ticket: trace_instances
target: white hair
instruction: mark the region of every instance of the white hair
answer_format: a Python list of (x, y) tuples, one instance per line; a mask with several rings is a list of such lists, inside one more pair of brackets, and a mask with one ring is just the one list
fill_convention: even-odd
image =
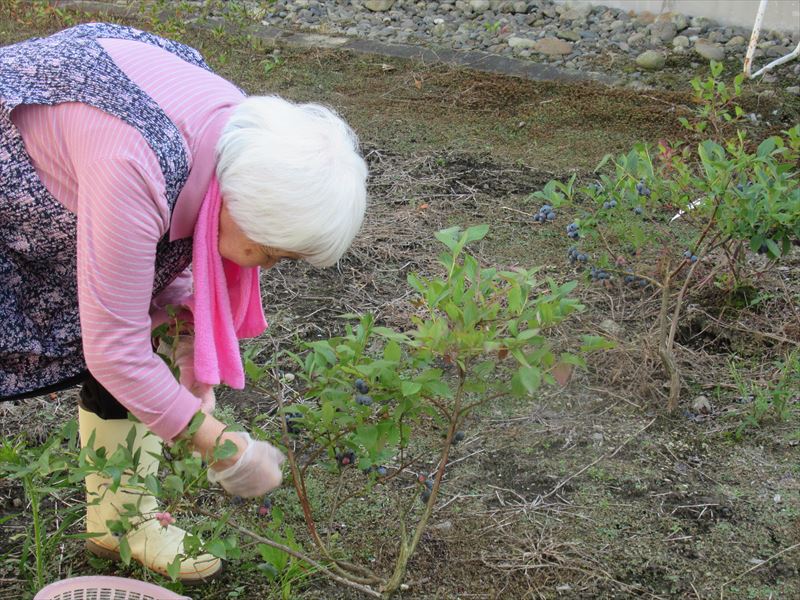
[(274, 96), (248, 97), (235, 108), (222, 133), (216, 147), (217, 163), (216, 171), (222, 195), (234, 221), (252, 241), (272, 248), (299, 253), (314, 266), (329, 266), (336, 263), (348, 248), (361, 226), (365, 212), (367, 167), (359, 152), (358, 139), (350, 127), (331, 109), (318, 104), (296, 104)]

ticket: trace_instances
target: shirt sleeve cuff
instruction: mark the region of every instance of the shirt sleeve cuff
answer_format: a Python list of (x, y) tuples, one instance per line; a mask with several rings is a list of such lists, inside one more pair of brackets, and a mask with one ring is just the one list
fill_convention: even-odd
[(156, 421), (145, 424), (151, 431), (166, 441), (171, 442), (186, 429), (194, 416), (200, 409), (201, 403), (201, 399), (196, 397), (185, 388), (182, 387), (175, 401)]

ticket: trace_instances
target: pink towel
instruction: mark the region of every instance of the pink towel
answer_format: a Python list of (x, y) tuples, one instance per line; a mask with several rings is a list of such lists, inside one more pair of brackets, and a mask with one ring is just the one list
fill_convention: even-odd
[(194, 363), (196, 381), (214, 385), (222, 382), (233, 388), (242, 389), (245, 383), (244, 372), (238, 342), (242, 338), (258, 336), (267, 326), (262, 305), (259, 283), (259, 267), (245, 268), (221, 257), (218, 247), (219, 229), (219, 216), (222, 202), (217, 179), (213, 176), (199, 213), (194, 231), (193, 246), (193, 261), (194, 297), (189, 306), (193, 314), (195, 330), (195, 348)]

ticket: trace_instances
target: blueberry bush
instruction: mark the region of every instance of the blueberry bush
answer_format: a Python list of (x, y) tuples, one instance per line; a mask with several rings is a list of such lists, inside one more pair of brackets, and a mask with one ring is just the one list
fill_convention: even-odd
[[(715, 286), (731, 294), (752, 284), (758, 268), (772, 268), (800, 239), (800, 188), (797, 175), (800, 156), (800, 124), (758, 142), (751, 141), (743, 129), (734, 127), (734, 135), (726, 140), (711, 136), (693, 144), (639, 144), (626, 154), (605, 157), (595, 171), (598, 179), (583, 186), (575, 186), (575, 176), (566, 183), (552, 181), (532, 197), (572, 211), (578, 216), (565, 229), (572, 243), (567, 256), (570, 263), (584, 272), (591, 283), (610, 289), (633, 289), (646, 294), (661, 294), (662, 303), (658, 319), (659, 355), (670, 380), (669, 411), (677, 407), (681, 384), (672, 351), (681, 310), (685, 300), (707, 286)], [(743, 111), (733, 102), (741, 91), (741, 80), (737, 77), (731, 91), (718, 78), (721, 66), (712, 64), (712, 76), (707, 81), (693, 80), (700, 106), (693, 121), (684, 124), (700, 134), (709, 130), (722, 134), (738, 123)], [(747, 258), (748, 251), (764, 255), (768, 262), (760, 267)]]
[[(484, 267), (465, 249), (469, 243), (481, 240), (488, 233), (485, 225), (462, 230), (453, 227), (436, 235), (445, 248), (439, 259), (445, 275), (431, 278), (410, 274), (407, 281), (416, 293), (413, 328), (402, 332), (376, 325), (372, 315), (363, 316), (340, 337), (307, 343), (302, 353), (291, 354), (301, 378), (296, 396), (276, 395), (282, 417), (283, 445), (287, 452), (292, 481), (315, 552), (340, 578), (366, 586), (387, 598), (402, 588), (409, 560), (419, 543), (444, 485), (451, 449), (465, 438), (465, 421), (473, 410), (500, 397), (533, 395), (541, 386), (564, 382), (572, 367), (584, 364), (580, 355), (606, 346), (604, 339), (587, 335), (577, 353), (555, 353), (546, 333), (582, 306), (568, 296), (576, 283), (541, 282), (531, 270), (500, 271)], [(340, 506), (355, 496), (366, 498), (380, 485), (393, 498), (398, 548), (394, 571), (383, 576), (363, 566), (337, 559), (329, 542), (319, 532), (319, 514), (332, 523)], [(342, 482), (355, 480), (357, 490), (344, 497), (337, 493), (331, 506), (316, 506), (308, 484), (320, 467), (338, 476), (337, 492), (345, 487)], [(258, 365), (250, 359), (246, 368), (256, 387), (273, 396), (269, 365)]]

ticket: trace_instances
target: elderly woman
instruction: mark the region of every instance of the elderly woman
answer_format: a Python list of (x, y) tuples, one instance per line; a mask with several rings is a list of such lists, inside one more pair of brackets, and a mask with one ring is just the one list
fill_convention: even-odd
[[(239, 448), (235, 456), (212, 464), (208, 477), (233, 495), (255, 497), (281, 484), (280, 451), (243, 433), (231, 433), (213, 415), (213, 383), (244, 386), (237, 339), (258, 334), (265, 328), (258, 285), (258, 267), (268, 269), (281, 260), (306, 260), (317, 266), (332, 265), (343, 255), (360, 227), (365, 209), (366, 168), (354, 132), (332, 111), (319, 105), (290, 103), (275, 97), (246, 97), (237, 87), (213, 73), (194, 49), (132, 28), (90, 23), (0, 49), (0, 401), (29, 397), (81, 384), (79, 415), (81, 442), (112, 451), (127, 438), (134, 414), (143, 473), (155, 473), (162, 442), (180, 438), (199, 409), (207, 414), (202, 426), (190, 439), (194, 448), (207, 458), (218, 442), (230, 439)], [(157, 501), (120, 486), (115, 493), (107, 489), (109, 481), (96, 475), (87, 477), (87, 531), (97, 534), (86, 545), (97, 555), (119, 557), (119, 542), (106, 525), (124, 503), (137, 503), (144, 517), (127, 537), (134, 559), (162, 574), (183, 549), (184, 530), (155, 519)], [(180, 336), (174, 355), (180, 367), (180, 383), (154, 349), (151, 329), (164, 320), (168, 304), (190, 307), (195, 338)], [(186, 583), (212, 578), (223, 567), (219, 559), (208, 555), (182, 561), (180, 577)]]

